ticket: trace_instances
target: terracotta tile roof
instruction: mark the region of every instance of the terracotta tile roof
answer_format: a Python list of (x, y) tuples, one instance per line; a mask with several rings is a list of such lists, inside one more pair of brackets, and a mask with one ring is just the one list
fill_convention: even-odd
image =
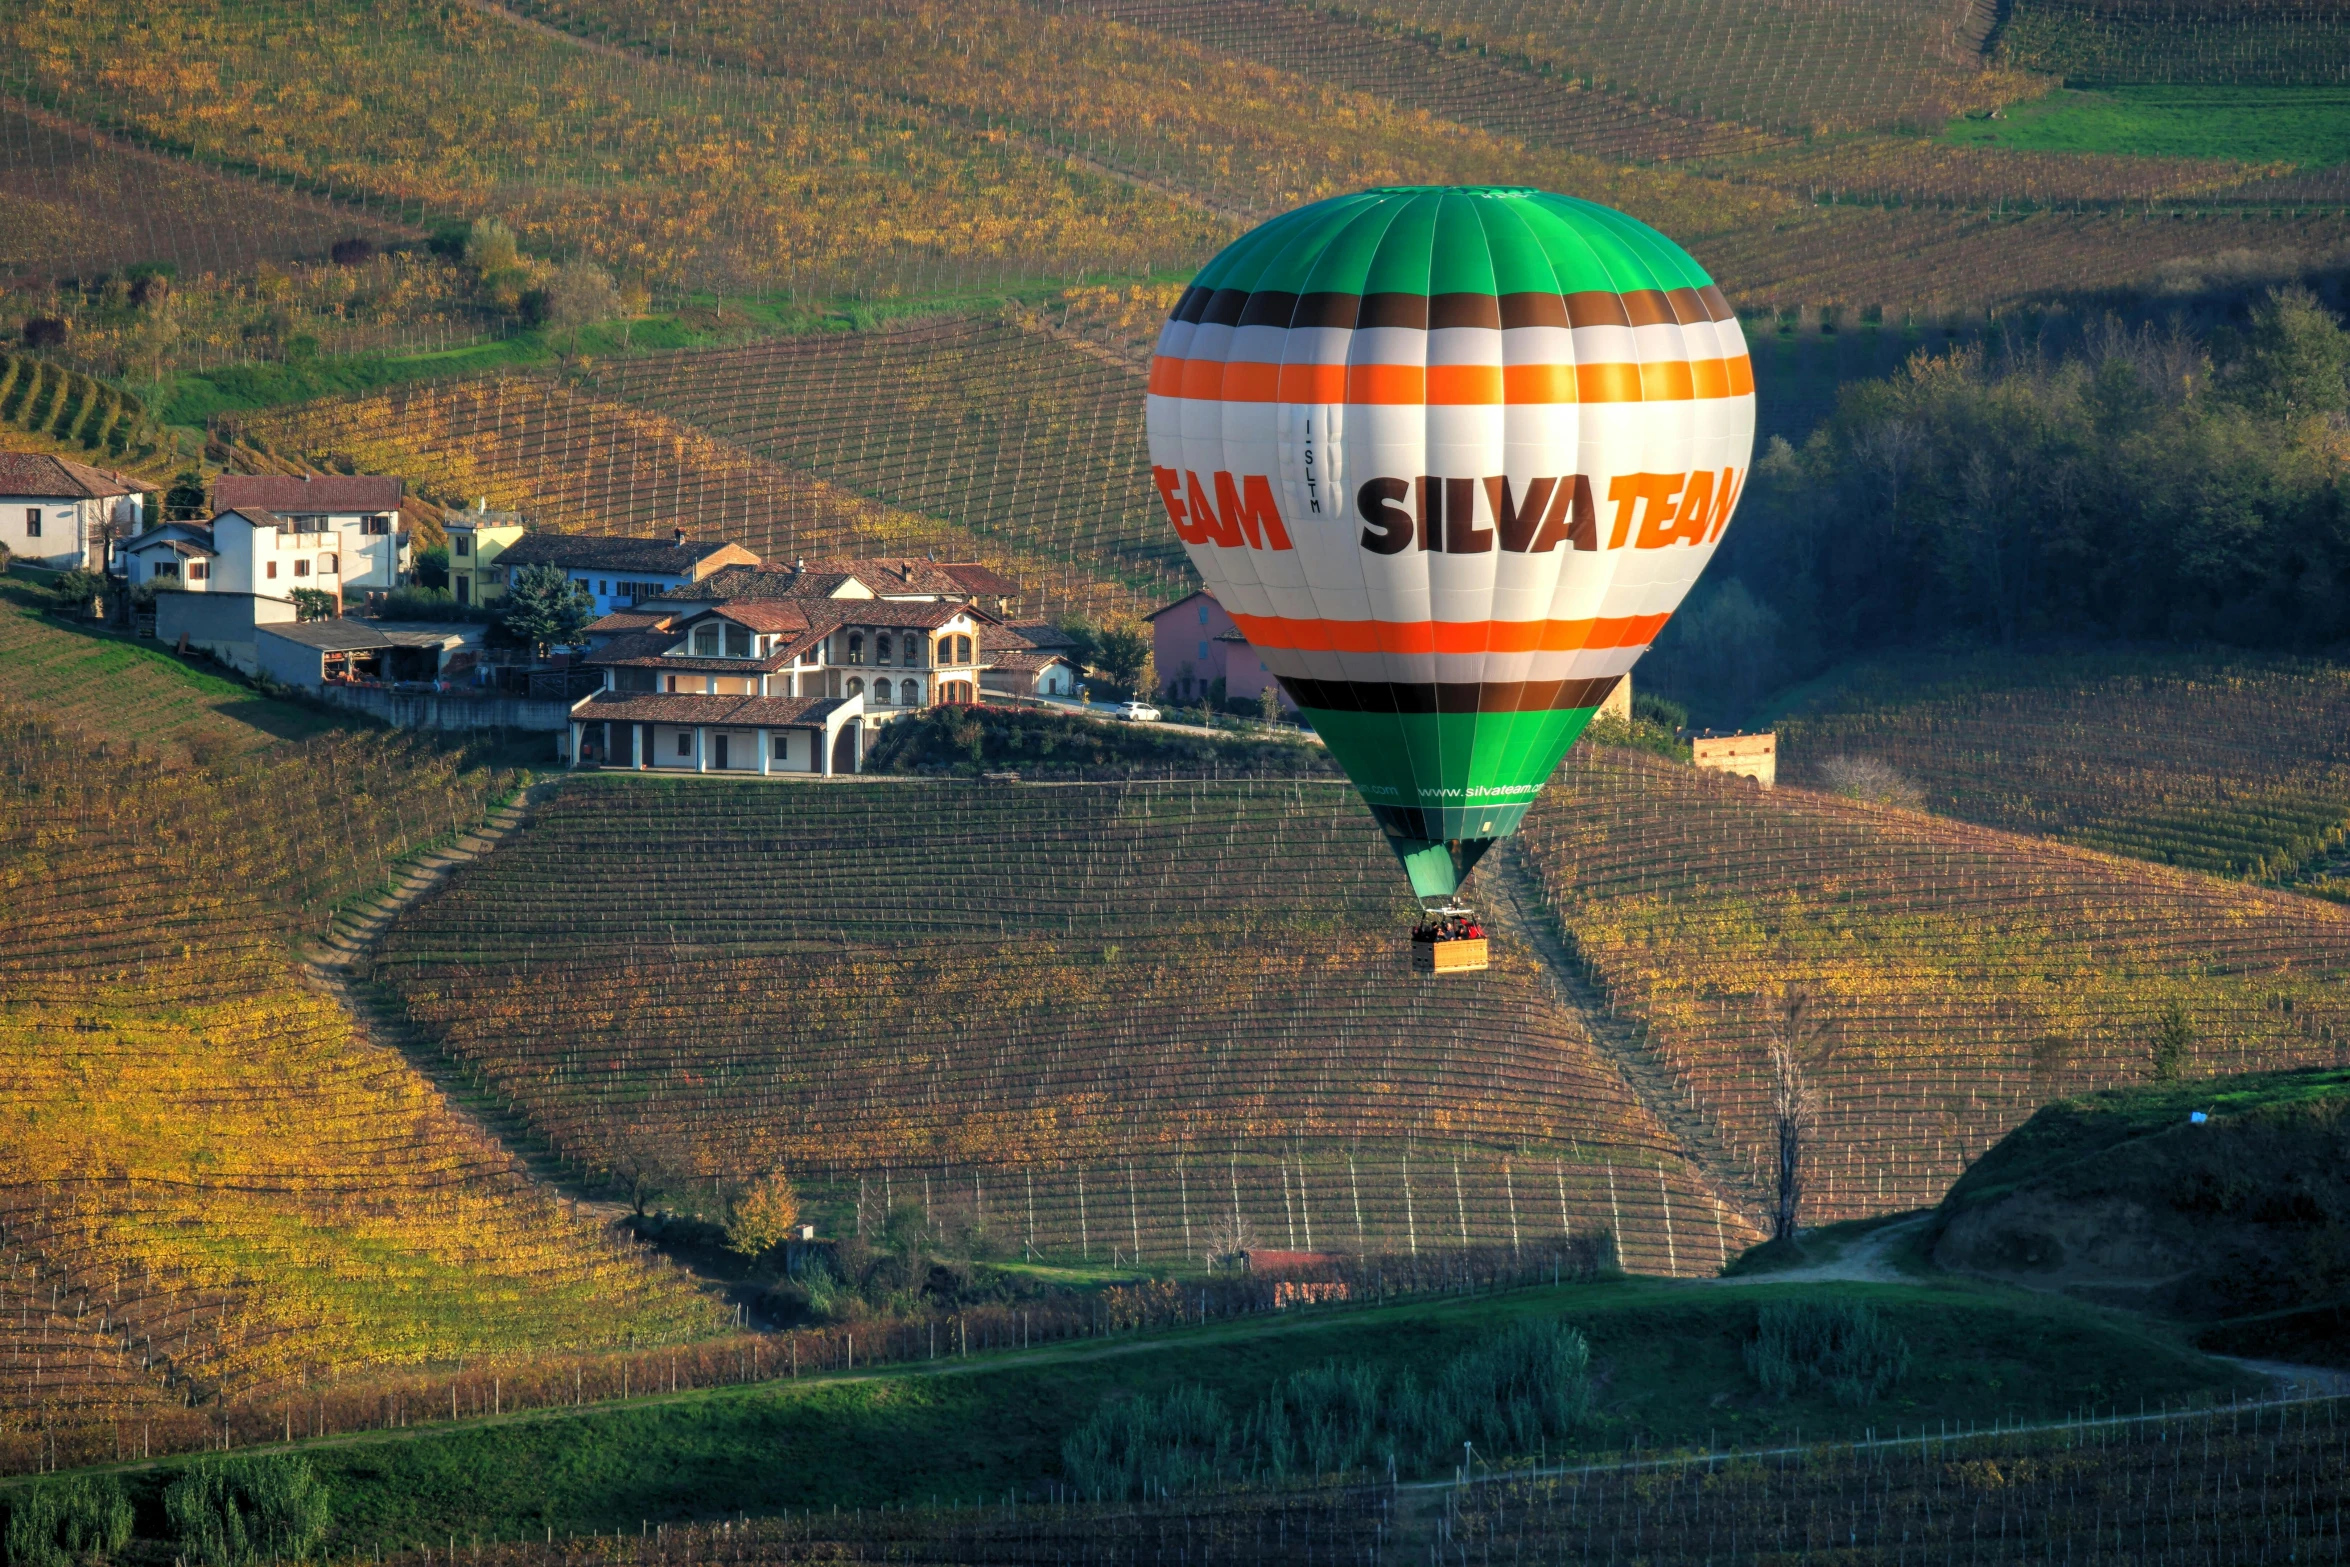
[(614, 635), (651, 629), (662, 625), (671, 618), (668, 614), (634, 609), (612, 611), (590, 623), (584, 630), (587, 635)]
[(156, 493), (158, 487), (147, 482), (66, 459), (44, 454), (0, 451), (0, 494), (38, 498), (56, 497), (103, 498), (122, 495)]
[(794, 698), (648, 693), (599, 692), (581, 700), (571, 709), (575, 720), (705, 725), (727, 727), (771, 727), (822, 724), (832, 713), (854, 699), (815, 697)]
[(793, 659), (788, 648), (763, 658), (670, 656), (666, 651), (678, 644), (679, 634), (674, 628), (621, 634), (586, 655), (583, 664), (596, 667), (650, 667), (682, 673), (707, 673), (745, 675), (776, 672), (789, 666)]
[(730, 552), (746, 564), (756, 558), (730, 542), (589, 535), (574, 535), (542, 531), (530, 533), (505, 548), (496, 561), (499, 567), (521, 567), (544, 564), (613, 572), (640, 572), (652, 575), (690, 575), (700, 564)]
[[(770, 601), (722, 602), (712, 611), (716, 616), (762, 633), (797, 633), (809, 630), (813, 624), (810, 611), (797, 605)], [(677, 623), (683, 625), (686, 621), (681, 617)]]
[(1066, 632), (1046, 621), (1008, 623), (1003, 630), (1017, 634), (1027, 646), (1039, 648), (1073, 649), (1077, 641)]
[(1152, 612), (1143, 618), (1147, 622), (1153, 621), (1176, 610), (1192, 604), (1196, 600), (1204, 598), (1211, 603), (1215, 603), (1214, 595), (1204, 590), (1198, 590)]
[(954, 580), (967, 592), (978, 595), (1012, 597), (1020, 596), (1022, 590), (1018, 584), (982, 564), (969, 562), (940, 563), (938, 569)]
[(405, 480), (395, 476), (286, 475), (249, 475), (221, 474), (212, 485), (212, 505), (218, 510), (258, 507), (283, 514), (338, 513), (384, 513), (400, 509), (405, 496)]
[(980, 666), (985, 669), (994, 669), (1034, 674), (1056, 663), (1067, 665), (1074, 669), (1074, 661), (1059, 651), (1022, 648), (1002, 649), (989, 648)]

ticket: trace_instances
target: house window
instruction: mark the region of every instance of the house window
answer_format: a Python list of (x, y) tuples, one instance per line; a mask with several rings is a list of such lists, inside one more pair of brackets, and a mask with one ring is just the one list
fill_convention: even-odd
[(700, 656), (717, 656), (721, 649), (721, 627), (714, 622), (696, 627), (692, 641), (693, 652)]
[(274, 580), (278, 575), (278, 562), (273, 560), (266, 563), (265, 570), (266, 578)]
[(677, 735), (677, 755), (681, 757), (689, 757), (692, 753), (692, 740), (690, 732), (682, 730)]
[(1209, 645), (1206, 641), (1202, 641), (1197, 644), (1197, 659), (1204, 664), (1209, 659)]
[(752, 656), (752, 638), (748, 628), (730, 624), (724, 630), (727, 656), (746, 657)]
[(877, 636), (875, 664), (885, 666), (891, 663), (893, 654), (892, 639), (889, 634), (884, 633)]
[(847, 642), (847, 655), (846, 662), (850, 665), (861, 665), (864, 661), (864, 640), (861, 633), (850, 633)]
[(864, 683), (861, 678), (851, 677), (847, 683), (847, 694), (851, 696), (858, 696), (864, 693)]
[(1204, 627), (1209, 624), (1209, 618), (1206, 606), (1202, 604), (1197, 611), (1199, 624)]
[(362, 532), (370, 536), (387, 536), (391, 531), (390, 517), (378, 514), (366, 517), (363, 521)]
[(311, 569), (311, 564), (307, 559), (297, 558), (293, 563), (293, 574), (297, 577), (309, 576)]
[(167, 560), (155, 562), (151, 570), (151, 578), (176, 577), (180, 574), (177, 562)]
[(322, 574), (330, 575), (339, 574), (339, 555), (332, 553), (321, 555), (319, 562), (319, 569)]
[(42, 536), (43, 514), (41, 508), (27, 508), (24, 515), (26, 532), (29, 538), (38, 538)]
[(209, 574), (209, 566), (207, 562), (201, 561), (193, 561), (188, 564), (186, 575), (189, 580), (208, 580)]
[(908, 679), (901, 682), (901, 693), (902, 705), (910, 706), (918, 706), (920, 702), (920, 687), (916, 680)]
[(890, 706), (892, 685), (888, 679), (877, 679), (873, 685), (873, 703), (878, 706)]
[(609, 596), (609, 585), (607, 580), (599, 579), (596, 586), (596, 590), (599, 595)]
[(907, 667), (920, 667), (923, 661), (923, 651), (925, 644), (925, 639), (909, 635), (904, 641), (903, 652), (903, 661)]
[(469, 557), (472, 553), (471, 547), (472, 541), (469, 535), (461, 534), (451, 535), (451, 546), (453, 555), (459, 557)]
[(957, 664), (968, 664), (972, 658), (972, 639), (965, 636), (958, 636), (953, 639), (955, 646), (955, 660)]
[(789, 756), (788, 735), (779, 732), (772, 735), (773, 760), (777, 762), (788, 762)]

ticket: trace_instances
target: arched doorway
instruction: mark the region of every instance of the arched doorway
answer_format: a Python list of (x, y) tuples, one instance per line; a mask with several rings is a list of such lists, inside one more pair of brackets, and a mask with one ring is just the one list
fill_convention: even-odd
[(970, 704), (974, 701), (973, 687), (969, 681), (948, 681), (941, 683), (939, 689), (941, 702), (949, 705)]
[(832, 771), (837, 774), (854, 774), (857, 770), (857, 738), (860, 726), (855, 724), (843, 725), (836, 737), (833, 748)]

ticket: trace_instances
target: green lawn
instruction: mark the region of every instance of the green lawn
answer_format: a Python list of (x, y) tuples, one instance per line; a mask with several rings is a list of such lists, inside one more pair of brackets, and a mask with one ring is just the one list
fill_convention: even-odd
[[(2061, 1418), (2085, 1407), (2219, 1396), (2251, 1386), (2238, 1372), (2125, 1321), (2060, 1300), (1949, 1281), (1884, 1286), (1621, 1281), (1291, 1318), (1263, 1318), (947, 1364), (942, 1374), (906, 1370), (604, 1405), (576, 1415), (530, 1416), (305, 1446), (333, 1490), (340, 1551), (432, 1542), (637, 1528), (641, 1522), (824, 1506), (858, 1507), (1023, 1493), (1056, 1475), (1061, 1439), (1105, 1399), (1203, 1382), (1243, 1412), (1282, 1374), (1331, 1359), (1361, 1359), (1428, 1372), (1501, 1323), (1526, 1314), (1554, 1314), (1584, 1329), (1593, 1344), (1599, 1414), (1581, 1448), (1594, 1455), (1722, 1443), (1756, 1446), (1940, 1424)], [(1742, 1359), (1757, 1303), (1798, 1293), (1869, 1299), (1907, 1335), (1915, 1357), (1910, 1378), (1872, 1409), (1845, 1409), (1819, 1397), (1773, 1402), (1750, 1381)], [(152, 1494), (164, 1476), (148, 1470), (137, 1483)]]
[(2011, 106), (2001, 120), (1958, 119), (1947, 128), (1944, 139), (1956, 143), (2050, 152), (2100, 152), (2163, 157), (2221, 158), (2253, 163), (2284, 161), (2311, 168), (2350, 160), (2350, 87), (2144, 86), (2057, 91), (2042, 99)]

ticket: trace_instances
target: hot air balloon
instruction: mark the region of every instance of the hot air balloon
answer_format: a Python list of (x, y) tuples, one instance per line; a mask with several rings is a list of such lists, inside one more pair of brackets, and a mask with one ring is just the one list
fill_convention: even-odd
[(1375, 190), (1319, 202), (1270, 221), (1231, 244), (1196, 276), (1161, 331), (1149, 377), (1147, 431), (1155, 485), (1198, 573), (1355, 783), (1430, 913), (1447, 913), (1470, 870), (1495, 841), (1512, 833), (1569, 747), (1676, 608), (1721, 539), (1750, 464), (1754, 413), (1751, 367), (1735, 315), (1704, 269), (1658, 231), (1602, 205), (1522, 187), (1418, 187)]

